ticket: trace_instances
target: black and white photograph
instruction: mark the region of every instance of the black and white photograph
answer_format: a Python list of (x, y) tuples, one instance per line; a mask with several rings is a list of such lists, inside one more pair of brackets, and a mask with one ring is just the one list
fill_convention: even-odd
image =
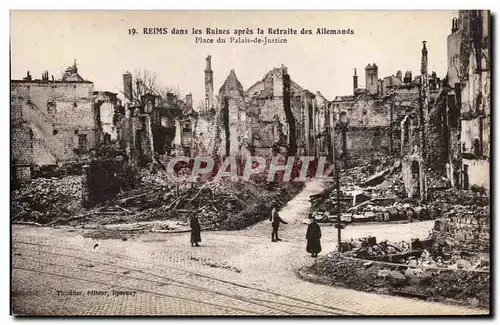
[(492, 27), (490, 10), (274, 10), (10, 10), (10, 313), (14, 316), (352, 316), (487, 316), (492, 314), (491, 242), (491, 103)]

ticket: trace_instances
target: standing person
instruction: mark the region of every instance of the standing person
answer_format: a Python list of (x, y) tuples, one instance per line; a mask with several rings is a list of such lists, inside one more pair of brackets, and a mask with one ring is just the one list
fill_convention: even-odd
[(197, 243), (201, 242), (201, 230), (198, 218), (197, 216), (192, 216), (190, 220), (191, 234), (190, 242), (192, 247), (197, 247), (201, 246)]
[(315, 218), (312, 218), (310, 223), (308, 226), (306, 235), (307, 243), (306, 251), (311, 254), (312, 257), (316, 257), (319, 255), (317, 254), (321, 252), (321, 244), (320, 240), (321, 236), (321, 230), (318, 224), (317, 223)]
[(282, 240), (278, 237), (278, 233), (279, 225), (280, 223), (287, 224), (289, 224), (283, 220), (279, 215), (275, 207), (273, 207), (271, 214), (270, 220), (272, 223), (272, 242), (280, 241)]

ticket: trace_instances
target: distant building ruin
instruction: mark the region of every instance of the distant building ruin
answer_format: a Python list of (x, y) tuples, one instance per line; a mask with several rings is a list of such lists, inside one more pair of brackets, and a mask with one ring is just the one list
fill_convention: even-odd
[[(337, 144), (341, 151), (345, 162), (351, 161), (356, 164), (369, 162), (373, 154), (381, 153), (386, 154), (405, 154), (401, 148), (405, 146), (411, 148), (409, 132), (416, 131), (410, 127), (416, 127), (416, 113), (419, 103), (420, 76), (413, 78), (411, 71), (406, 71), (404, 77), (402, 71), (398, 69), (397, 74), (378, 79), (378, 66), (374, 63), (365, 66), (365, 87), (360, 87), (358, 83), (358, 76), (355, 68), (353, 78), (353, 95), (336, 96), (331, 103), (331, 110), (338, 122), (336, 126)], [(430, 88), (430, 106), (433, 106), (441, 88), (441, 81), (433, 71), (428, 77)], [(433, 133), (429, 136), (433, 139)]]
[[(325, 136), (325, 116), (329, 107), (329, 103), (320, 93), (316, 95), (302, 88), (291, 79), (287, 68), (283, 66), (270, 71), (261, 79), (245, 91), (235, 72), (231, 70), (228, 76), (220, 88), (215, 100), (217, 104), (214, 109), (208, 108), (199, 115), (197, 135), (205, 134), (204, 146), (210, 152), (220, 156), (235, 155), (271, 155), (275, 153), (281, 153), (289, 155), (302, 154), (318, 156), (321, 152), (328, 152)], [(211, 71), (207, 77), (207, 68), (205, 80), (206, 97), (210, 103), (212, 85), (206, 82), (213, 82)], [(211, 66), (211, 57), (207, 56), (207, 67)]]

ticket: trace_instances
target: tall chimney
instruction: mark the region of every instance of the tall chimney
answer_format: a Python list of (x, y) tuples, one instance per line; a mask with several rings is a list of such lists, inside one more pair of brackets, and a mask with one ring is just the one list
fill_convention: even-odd
[(192, 109), (193, 107), (193, 103), (192, 94), (190, 93), (186, 95), (185, 101), (188, 108)]
[(206, 58), (206, 66), (205, 71), (210, 71), (211, 69), (211, 55), (208, 55)]
[(452, 19), (452, 27), (451, 32), (454, 33), (457, 31), (458, 31), (459, 27), (459, 22), (458, 17), (457, 19), (456, 17)]
[(354, 69), (353, 84), (353, 95), (355, 92), (357, 88), (358, 90), (358, 78), (356, 68)]
[(131, 102), (133, 98), (133, 93), (132, 88), (133, 90), (132, 81), (132, 75), (131, 73), (127, 71), (124, 75), (123, 73), (123, 91), (126, 103), (127, 101), (130, 102)]
[(209, 54), (206, 58), (206, 66), (204, 72), (205, 76), (205, 109), (208, 110), (212, 109), (214, 107), (213, 103), (214, 99), (213, 76), (213, 72), (211, 68), (211, 57)]
[(378, 91), (378, 68), (376, 64), (374, 63), (373, 65), (369, 64), (365, 67), (365, 88), (372, 94), (376, 94)]
[(412, 72), (410, 71), (406, 71), (405, 74), (403, 82), (406, 84), (408, 84), (412, 83), (413, 79), (412, 78)]

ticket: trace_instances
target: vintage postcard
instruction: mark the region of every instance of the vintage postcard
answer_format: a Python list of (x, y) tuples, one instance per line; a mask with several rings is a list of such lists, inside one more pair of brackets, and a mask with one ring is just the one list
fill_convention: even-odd
[(11, 253), (11, 314), (18, 316), (399, 316), (487, 315), (491, 314), (490, 229), (491, 22), (488, 10), (413, 11), (12, 11), (10, 15)]

